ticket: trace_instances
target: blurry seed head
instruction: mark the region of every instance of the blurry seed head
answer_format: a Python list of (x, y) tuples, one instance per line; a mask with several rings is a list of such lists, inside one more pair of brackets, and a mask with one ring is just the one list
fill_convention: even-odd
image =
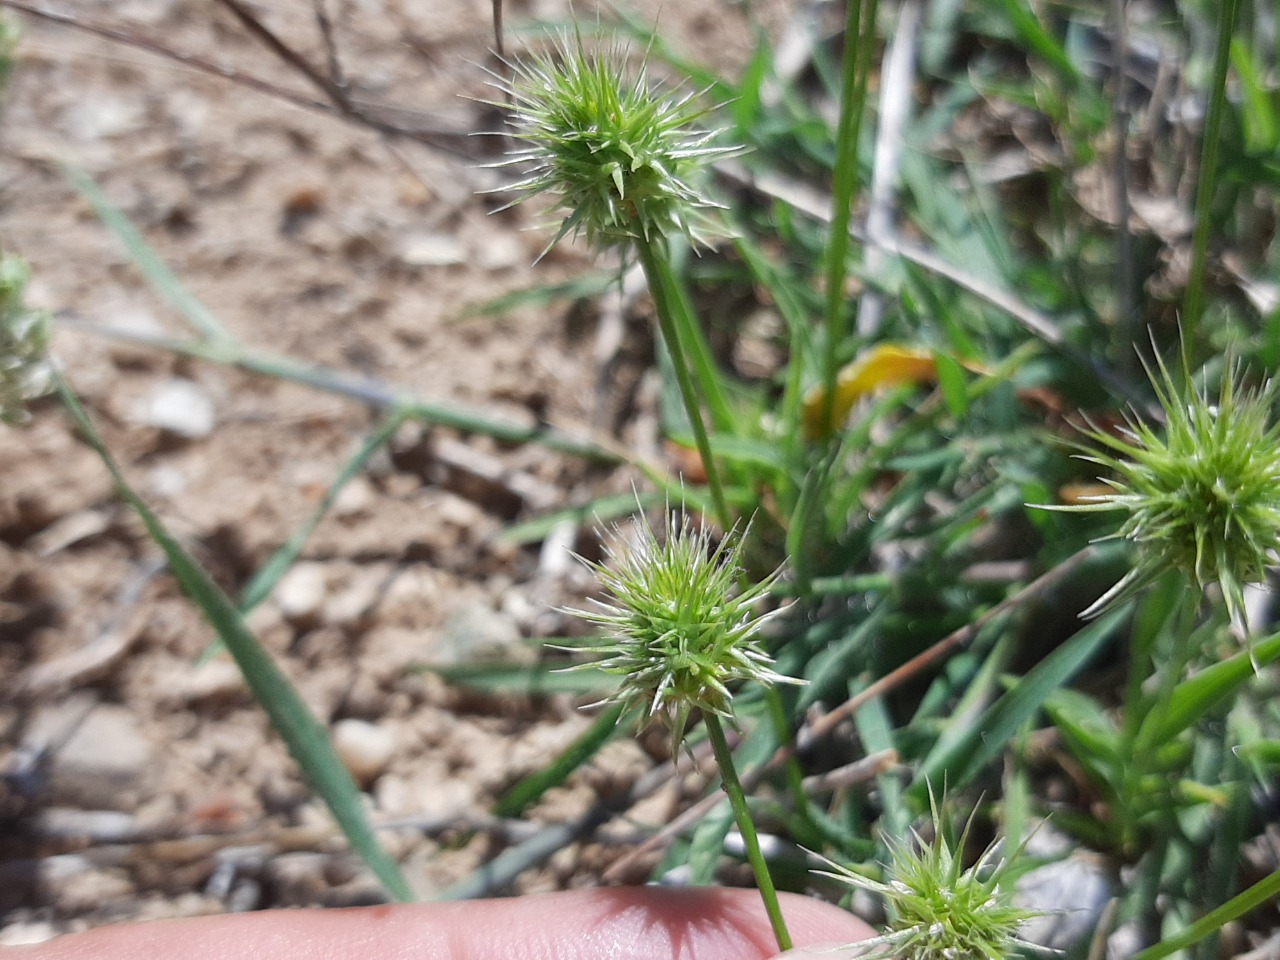
[(47, 312), (28, 308), (24, 300), (25, 287), (31, 273), (25, 262), (15, 257), (0, 254), (0, 422), (19, 424), (28, 419), (27, 402), (50, 392), (53, 387), (52, 365), (46, 355), (51, 335), (52, 319)]

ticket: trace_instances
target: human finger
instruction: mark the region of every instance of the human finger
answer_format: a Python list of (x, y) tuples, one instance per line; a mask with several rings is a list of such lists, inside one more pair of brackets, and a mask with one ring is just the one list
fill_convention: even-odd
[[(119, 925), (66, 936), (15, 952), (12, 960), (138, 960), (149, 956), (201, 960), (701, 960), (762, 960), (777, 952), (770, 927), (756, 891), (713, 888), (607, 888), (507, 899), (317, 911), (277, 911)], [(796, 944), (859, 939), (871, 934), (859, 920), (827, 904), (805, 897), (782, 895), (783, 911)]]

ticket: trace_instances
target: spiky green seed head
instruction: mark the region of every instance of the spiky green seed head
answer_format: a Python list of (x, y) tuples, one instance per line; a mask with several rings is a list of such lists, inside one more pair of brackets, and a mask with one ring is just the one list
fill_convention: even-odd
[(1101, 450), (1090, 448), (1080, 457), (1110, 471), (1103, 480), (1113, 491), (1086, 499), (1092, 502), (1056, 509), (1083, 511), (1125, 510), (1128, 514), (1114, 536), (1134, 542), (1138, 557), (1132, 570), (1085, 613), (1090, 616), (1117, 604), (1173, 568), (1190, 577), (1199, 589), (1217, 582), (1232, 621), (1243, 625), (1244, 584), (1262, 582), (1280, 550), (1280, 428), (1271, 415), (1278, 394), (1275, 380), (1256, 388), (1242, 387), (1240, 371), (1229, 366), (1215, 401), (1205, 389), (1178, 389), (1162, 361), (1149, 373), (1165, 418), (1163, 432), (1132, 415), (1119, 435), (1093, 427), (1087, 435)]
[(609, 641), (584, 649), (599, 658), (587, 665), (620, 677), (622, 682), (609, 701), (648, 704), (648, 714), (666, 719), (677, 744), (693, 711), (699, 710), (731, 719), (731, 687), (744, 680), (765, 684), (801, 682), (777, 673), (760, 643), (760, 629), (777, 611), (760, 615), (756, 609), (778, 573), (740, 590), (742, 537), (732, 531), (716, 544), (707, 528), (695, 529), (687, 516), (678, 522), (673, 516), (663, 543), (648, 524), (640, 523), (638, 539), (626, 546), (620, 534), (613, 536), (605, 563), (588, 563), (610, 595), (589, 610), (572, 611), (607, 630)]
[(1017, 937), (1023, 923), (1045, 912), (1014, 905), (1012, 885), (1006, 881), (1010, 859), (1001, 857), (999, 840), (988, 847), (971, 867), (964, 869), (963, 854), (969, 832), (969, 824), (953, 849), (947, 839), (933, 807), (935, 838), (930, 844), (913, 831), (910, 839), (889, 841), (889, 863), (885, 865), (884, 880), (876, 880), (828, 861), (832, 869), (822, 874), (881, 897), (889, 919), (881, 936), (851, 946), (860, 956), (873, 949), (875, 956), (890, 956), (898, 960), (1006, 960), (1033, 945)]
[(25, 262), (15, 257), (0, 255), (0, 422), (18, 424), (28, 419), (27, 402), (50, 391), (52, 387), (52, 369), (47, 354), (51, 334), (52, 320), (47, 312), (28, 308), (24, 300), (25, 287), (31, 273)]
[(700, 190), (703, 168), (714, 159), (739, 153), (739, 148), (712, 145), (718, 132), (697, 129), (708, 111), (697, 104), (699, 94), (680, 94), (649, 85), (647, 62), (631, 71), (627, 45), (617, 40), (588, 52), (580, 34), (562, 34), (550, 51), (511, 63), (512, 79), (498, 82), (512, 111), (513, 136), (522, 144), (501, 164), (526, 166), (531, 172), (513, 187), (522, 200), (545, 193), (556, 198), (565, 215), (548, 249), (567, 235), (582, 235), (593, 249), (683, 235), (696, 245), (719, 232), (708, 213), (719, 207)]

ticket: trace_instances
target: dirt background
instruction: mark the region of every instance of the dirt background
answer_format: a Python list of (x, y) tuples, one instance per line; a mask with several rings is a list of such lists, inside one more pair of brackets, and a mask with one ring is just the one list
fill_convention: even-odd
[[(0, 125), (0, 243), (32, 264), (29, 300), (58, 314), (55, 353), (130, 479), (232, 595), (313, 510), (331, 479), (378, 420), (366, 406), (335, 394), (87, 332), (98, 324), (149, 336), (187, 334), (182, 317), (153, 292), (59, 167), (65, 161), (85, 170), (244, 348), (328, 366), (523, 424), (548, 423), (659, 456), (643, 301), (624, 332), (615, 388), (598, 390), (604, 361), (594, 307), (560, 303), (477, 317), (473, 309), (501, 294), (599, 269), (570, 244), (532, 266), (548, 235), (530, 209), (493, 213), (492, 138), (446, 136), (437, 147), (384, 135), (118, 42), (28, 19)], [(0, 428), (0, 944), (25, 942), (110, 921), (267, 907), (377, 901), (378, 887), (352, 859), (224, 656), (200, 664), (212, 634), (161, 568), (158, 550), (113, 494), (103, 466), (76, 439), (58, 405), (41, 403), (27, 428)], [(528, 640), (567, 629), (553, 607), (591, 588), (564, 551), (512, 546), (496, 537), (510, 522), (631, 485), (628, 473), (545, 451), (411, 425), (346, 489), (276, 593), (252, 614), (251, 624), (350, 757), (377, 821), (411, 820), (382, 834), (419, 895), (429, 899), (498, 852), (511, 836), (473, 823), (505, 788), (545, 763), (590, 723), (569, 698), (487, 697), (459, 692), (408, 665), (537, 656)], [(350, 92), (400, 123), (464, 133), (493, 128), (484, 69), (492, 44), (489, 0), (342, 0), (328, 4)], [(317, 93), (216, 4), (186, 0), (79, 0), (55, 8), (315, 97)], [(680, 51), (732, 74), (748, 58), (753, 30), (780, 31), (786, 4), (634, 3)], [(619, 742), (533, 813), (536, 820), (561, 823), (629, 784), (663, 758), (656, 743)], [(623, 846), (574, 843), (500, 893), (592, 884)], [(310, 1), (255, 5), (265, 22), (322, 68), (326, 59)], [(568, 14), (561, 0), (508, 3), (509, 27)], [(680, 784), (655, 793), (635, 819), (661, 824), (681, 800)]]

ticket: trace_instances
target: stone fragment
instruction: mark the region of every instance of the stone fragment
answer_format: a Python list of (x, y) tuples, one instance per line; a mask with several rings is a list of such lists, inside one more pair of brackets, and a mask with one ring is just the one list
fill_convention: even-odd
[(58, 935), (59, 931), (53, 924), (47, 921), (19, 921), (0, 928), (0, 947), (7, 947), (31, 945), (45, 942)]
[(50, 801), (85, 808), (128, 809), (147, 788), (153, 755), (152, 744), (144, 733), (138, 719), (125, 707), (99, 703), (60, 745), (55, 743), (50, 763)]
[(397, 738), (392, 731), (383, 726), (360, 719), (346, 718), (335, 723), (332, 728), (332, 741), (337, 754), (354, 779), (363, 786), (375, 781), (386, 769), (396, 752)]
[(384, 569), (356, 570), (342, 588), (327, 599), (324, 605), (322, 617), (325, 623), (334, 626), (353, 627), (361, 625), (382, 595), (389, 577), (389, 572)]
[(240, 695), (247, 690), (242, 674), (238, 666), (226, 656), (219, 656), (201, 664), (187, 674), (182, 685), (182, 699), (191, 702), (210, 700), (226, 700)]
[(356, 476), (344, 485), (334, 501), (330, 514), (336, 518), (348, 518), (367, 514), (377, 501), (377, 494), (372, 484), (366, 477)]
[(480, 660), (504, 662), (522, 662), (527, 660), (530, 651), (521, 645), (521, 631), (514, 617), (481, 603), (473, 603), (460, 608), (446, 623), (440, 649), (440, 660), (445, 663), (470, 663)]
[[(1018, 906), (1047, 912), (1024, 923), (1018, 931), (1021, 939), (1056, 952), (1071, 952), (1091, 936), (1112, 893), (1105, 864), (1100, 859), (1084, 853), (1073, 853), (1022, 874), (1016, 882), (1014, 901)], [(1060, 854), (1072, 848), (1071, 839), (1047, 823), (1040, 823), (1027, 845), (1027, 853), (1045, 857)]]
[(206, 436), (212, 432), (216, 421), (214, 402), (209, 393), (199, 383), (183, 378), (175, 378), (158, 385), (145, 396), (132, 412), (131, 419), (140, 424), (156, 427), (187, 438), (198, 438)]
[(327, 580), (324, 565), (304, 562), (295, 564), (281, 579), (275, 590), (275, 603), (287, 619), (295, 621), (312, 621), (316, 619), (325, 600), (327, 592)]
[(518, 235), (513, 233), (502, 233), (490, 239), (477, 252), (477, 264), (485, 270), (496, 271), (510, 269), (527, 260), (526, 247)]
[(278, 854), (269, 859), (263, 868), (263, 878), (270, 889), (275, 906), (308, 906), (322, 901), (329, 887), (325, 874), (325, 865), (330, 855), (309, 851), (297, 851)]
[(47, 904), (55, 911), (63, 913), (83, 913), (108, 907), (114, 902), (124, 902), (136, 896), (135, 886), (123, 868), (105, 867), (95, 864), (89, 857), (79, 854), (62, 854), (41, 859), (39, 867), (39, 885)]
[(397, 246), (400, 260), (408, 266), (416, 267), (447, 266), (461, 264), (467, 262), (467, 252), (465, 247), (455, 236), (445, 233), (423, 232), (406, 235)]

